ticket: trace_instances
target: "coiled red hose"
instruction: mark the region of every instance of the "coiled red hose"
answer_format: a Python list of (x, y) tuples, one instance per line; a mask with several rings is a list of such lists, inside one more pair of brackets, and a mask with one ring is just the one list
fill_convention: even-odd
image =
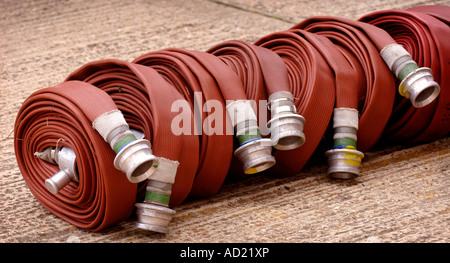
[(301, 22), (293, 27), (306, 30), (317, 35), (325, 36), (333, 42), (359, 74), (359, 83), (365, 90), (359, 98), (358, 110), (360, 115), (357, 137), (357, 148), (361, 151), (367, 151), (378, 141), (382, 134), (386, 124), (391, 114), (396, 91), (395, 80), (393, 75), (380, 56), (379, 51), (384, 47), (395, 42), (386, 32), (374, 26), (367, 24), (342, 18), (322, 16), (323, 17), (312, 17)]
[[(131, 215), (136, 198), (136, 185), (129, 182), (121, 171), (114, 168), (113, 163), (115, 154), (99, 133), (92, 128), (92, 122), (99, 116), (107, 111), (117, 109), (116, 105), (106, 93), (89, 84), (78, 81), (69, 81), (60, 84), (55, 87), (45, 88), (34, 92), (22, 105), (17, 115), (14, 132), (15, 144), (15, 152), (19, 168), (27, 185), (34, 196), (44, 207), (57, 216), (78, 227), (87, 229), (91, 231), (98, 231), (126, 219)], [(46, 188), (44, 181), (58, 171), (57, 167), (35, 157), (34, 153), (55, 145), (71, 147), (75, 152), (77, 157), (77, 165), (79, 173), (79, 183), (71, 183), (65, 187), (56, 195), (49, 192)]]
[(388, 140), (418, 143), (428, 142), (437, 138), (447, 136), (450, 131), (450, 73), (449, 63), (450, 59), (450, 30), (449, 26), (450, 7), (437, 5), (411, 8), (410, 10), (389, 10), (374, 12), (362, 17), (360, 21), (379, 27), (391, 35), (394, 40), (404, 46), (409, 52), (418, 65), (431, 68), (435, 79), (441, 86), (440, 96), (431, 104), (422, 108), (416, 109), (404, 98), (397, 96), (394, 110), (385, 131), (385, 135)]
[[(367, 152), (383, 135), (392, 140), (423, 142), (447, 136), (450, 130), (449, 74), (449, 7), (424, 6), (405, 10), (388, 10), (369, 14), (356, 21), (341, 18), (324, 16), (306, 19), (290, 29), (264, 36), (253, 44), (237, 40), (221, 43), (204, 52), (173, 48), (147, 53), (135, 59), (133, 63), (117, 60), (102, 60), (89, 63), (72, 73), (61, 85), (36, 91), (24, 102), (17, 115), (14, 132), (16, 157), (20, 171), (34, 196), (47, 210), (78, 227), (97, 232), (128, 218), (133, 211), (135, 202), (141, 200), (145, 183), (131, 184), (121, 172), (113, 167), (114, 152), (92, 126), (92, 122), (105, 112), (120, 109), (131, 128), (142, 131), (150, 141), (155, 155), (180, 162), (170, 201), (171, 208), (179, 205), (189, 196), (208, 196), (217, 193), (224, 181), (233, 162), (233, 151), (236, 145), (230, 125), (217, 126), (213, 119), (229, 120), (225, 107), (227, 100), (254, 100), (258, 103), (276, 91), (290, 91), (294, 96), (297, 113), (306, 119), (304, 131), (307, 141), (297, 149), (285, 151), (275, 150), (273, 154), (278, 162), (270, 171), (278, 175), (290, 175), (299, 173), (317, 148), (329, 126), (334, 108), (350, 108), (359, 110), (359, 123), (357, 149)], [(420, 66), (430, 67), (441, 88), (441, 96), (433, 103), (421, 109), (413, 108), (409, 102), (396, 94), (397, 80), (380, 56), (380, 52), (386, 45), (401, 43)], [(57, 171), (57, 167), (35, 157), (34, 153), (55, 145), (70, 147), (75, 151), (80, 178), (78, 183), (72, 182), (55, 195), (45, 189), (44, 181)], [(173, 134), (173, 120), (185, 116), (180, 128), (186, 133)], [(212, 109), (207, 101), (218, 101), (222, 109)], [(188, 107), (187, 111), (181, 113), (182, 107), (172, 107), (176, 101)], [(213, 128), (217, 133), (208, 133)], [(255, 108), (266, 111), (266, 107)]]
[(185, 97), (196, 114), (201, 116), (194, 125), (200, 125), (197, 131), (200, 135), (200, 164), (190, 194), (194, 196), (206, 196), (215, 194), (223, 184), (230, 165), (233, 154), (233, 132), (225, 125), (218, 127), (218, 132), (213, 134), (203, 131), (203, 127), (212, 127), (212, 118), (207, 118), (212, 114), (218, 114), (206, 109), (203, 104), (208, 101), (218, 101), (223, 106), (218, 119), (227, 120), (228, 116), (225, 110), (225, 100), (247, 99), (241, 83), (236, 74), (217, 57), (203, 52), (172, 48), (145, 54), (135, 59), (134, 63), (145, 65), (155, 69)]
[[(198, 166), (198, 158), (199, 144), (197, 136), (193, 134), (185, 134), (175, 135), (172, 131), (171, 122), (166, 121), (176, 117), (176, 113), (172, 111), (171, 106), (178, 101), (185, 99), (155, 71), (150, 68), (124, 61), (109, 59), (89, 63), (83, 66), (68, 76), (67, 80), (80, 80), (92, 84), (107, 93), (123, 113), (130, 127), (143, 132), (146, 138), (151, 138), (153, 152), (156, 156), (179, 161), (180, 165), (176, 175), (177, 179), (173, 185), (170, 203), (171, 208), (183, 202), (190, 192)], [(146, 184), (146, 180), (138, 187), (138, 202), (142, 198)]]
[(302, 115), (306, 120), (304, 132), (306, 139), (305, 144), (296, 149), (287, 151), (278, 151), (274, 153), (277, 163), (272, 172), (278, 174), (296, 174), (301, 170), (315, 150), (322, 138), (326, 130), (331, 117), (335, 99), (335, 81), (333, 73), (325, 59), (317, 49), (313, 45), (303, 38), (293, 32), (285, 31), (270, 34), (255, 42), (256, 45), (269, 49), (278, 54), (284, 61), (287, 67), (289, 79), (289, 84), (290, 90), (295, 99), (295, 104), (298, 114)]
[[(267, 105), (269, 95), (281, 91), (290, 91), (288, 71), (284, 61), (275, 53), (269, 50), (241, 40), (230, 40), (216, 45), (205, 51), (218, 57), (238, 75), (241, 81), (246, 94), (247, 98), (255, 103), (255, 111), (257, 114), (259, 127), (263, 135), (268, 135), (269, 131), (267, 127), (267, 123), (270, 118), (270, 114)], [(231, 164), (228, 178), (237, 179), (245, 177), (242, 171), (242, 164), (235, 157)]]

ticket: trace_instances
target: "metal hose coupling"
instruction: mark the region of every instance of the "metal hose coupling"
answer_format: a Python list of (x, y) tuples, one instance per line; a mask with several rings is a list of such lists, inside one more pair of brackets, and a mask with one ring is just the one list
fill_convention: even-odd
[(97, 130), (116, 153), (114, 164), (115, 168), (125, 173), (129, 181), (133, 183), (139, 183), (149, 178), (154, 173), (158, 166), (158, 158), (152, 154), (151, 142), (143, 138), (137, 139), (134, 133), (131, 131), (122, 114), (119, 110), (113, 110), (100, 115), (93, 123), (93, 128)]
[(74, 152), (71, 148), (67, 147), (48, 147), (42, 152), (36, 152), (34, 155), (39, 158), (50, 163), (59, 165), (60, 170), (51, 177), (45, 180), (46, 187), (52, 194), (56, 194), (63, 188), (71, 182), (78, 182), (78, 171), (76, 161), (76, 156)]
[(344, 108), (335, 108), (334, 111), (333, 123), (334, 133), (334, 144), (333, 149), (327, 151), (325, 154), (327, 156), (329, 168), (328, 169), (328, 175), (334, 178), (345, 179), (351, 179), (359, 176), (360, 172), (359, 168), (361, 164), (364, 154), (356, 149), (358, 122), (358, 112), (356, 109)]
[(303, 132), (305, 121), (304, 117), (298, 114), (294, 102), (293, 95), (287, 91), (281, 91), (271, 94), (269, 97), (268, 107), (271, 112), (271, 118), (267, 125), (270, 130), (271, 137), (274, 147), (279, 150), (289, 150), (297, 148), (304, 144), (305, 140), (305, 135)]
[(245, 174), (254, 174), (268, 169), (272, 167), (276, 163), (275, 158), (271, 155), (272, 151), (272, 141), (269, 139), (257, 138), (259, 139), (254, 139), (244, 142), (240, 147), (235, 150), (234, 155), (243, 163), (243, 167)]
[(243, 164), (244, 173), (251, 174), (261, 172), (270, 168), (276, 163), (275, 159), (272, 155), (272, 139), (263, 139), (259, 130), (256, 116), (250, 103), (248, 100), (238, 100), (232, 102), (227, 105), (227, 111), (230, 117), (235, 133), (240, 145), (240, 147), (235, 150), (234, 154)]
[(173, 183), (174, 183), (179, 162), (163, 158), (159, 158), (159, 167), (147, 182), (146, 193), (143, 203), (135, 203), (136, 209), (137, 220), (134, 227), (160, 233), (168, 233), (169, 230), (168, 226), (176, 212), (173, 209), (169, 208), (170, 197)]
[(412, 58), (410, 54), (399, 44), (393, 44), (385, 46), (381, 51), (380, 54), (387, 65), (400, 81), (399, 90), (399, 94), (407, 98), (409, 98), (414, 107), (419, 108), (428, 105), (438, 97), (440, 92), (440, 87), (438, 83), (434, 81), (431, 68), (423, 67), (419, 68), (416, 62)]

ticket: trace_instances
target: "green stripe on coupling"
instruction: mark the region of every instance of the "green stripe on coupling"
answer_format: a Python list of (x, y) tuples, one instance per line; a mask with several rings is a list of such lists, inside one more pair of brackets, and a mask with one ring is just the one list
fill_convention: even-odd
[(259, 130), (260, 129), (253, 129), (241, 135), (237, 136), (240, 145), (241, 145), (247, 141), (258, 138), (262, 138), (261, 134)]
[(170, 195), (166, 195), (166, 194), (149, 191), (147, 191), (145, 197), (145, 201), (161, 203), (160, 204), (168, 205), (170, 200)]
[(349, 138), (337, 138), (339, 139), (334, 139), (334, 147), (332, 148), (349, 148), (356, 149), (356, 140)]
[(401, 81), (408, 75), (415, 70), (418, 69), (418, 65), (415, 63), (409, 63), (401, 70), (397, 77)]
[(113, 149), (116, 153), (117, 154), (122, 147), (131, 142), (137, 140), (137, 138), (132, 134), (128, 134), (124, 136), (117, 141), (114, 146)]

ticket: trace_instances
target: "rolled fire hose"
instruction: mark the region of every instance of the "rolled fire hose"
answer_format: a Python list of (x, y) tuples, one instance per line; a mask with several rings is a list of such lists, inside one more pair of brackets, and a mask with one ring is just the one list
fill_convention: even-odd
[[(336, 87), (336, 101), (333, 112), (333, 148), (326, 152), (329, 164), (328, 174), (333, 177), (347, 179), (353, 178), (359, 175), (359, 167), (364, 156), (362, 152), (370, 148), (379, 138), (389, 117), (395, 91), (394, 84), (394, 79), (388, 68), (385, 66), (371, 40), (353, 26), (335, 22), (332, 17), (312, 17), (293, 27), (293, 29), (299, 28), (330, 40), (338, 51), (328, 55), (328, 62), (337, 76), (344, 76)], [(352, 72), (349, 76), (345, 76), (343, 71)], [(334, 50), (328, 45), (328, 50)], [(319, 46), (318, 50), (325, 50)]]
[(431, 6), (415, 7), (409, 10), (387, 10), (370, 13), (359, 20), (378, 27), (389, 33), (395, 41), (403, 46), (411, 55), (413, 60), (417, 61), (418, 67), (426, 67), (431, 69), (435, 80), (439, 83), (441, 90), (439, 97), (427, 106), (420, 108), (412, 107), (405, 98), (397, 97), (395, 106), (383, 136), (392, 141), (412, 143), (419, 143), (428, 142), (448, 135), (450, 131), (450, 94), (450, 67), (449, 63), (450, 59), (450, 29), (448, 25), (450, 17), (450, 6)]
[(394, 99), (395, 91), (395, 81), (390, 71), (382, 60), (376, 47), (371, 39), (358, 28), (351, 24), (352, 21), (333, 17), (324, 16), (322, 17), (313, 17), (305, 20), (293, 27), (294, 28), (302, 29), (315, 34), (326, 37), (338, 48), (351, 65), (358, 73), (358, 85), (362, 86), (364, 91), (358, 99), (358, 116), (357, 147), (360, 151), (365, 151), (371, 148), (379, 139), (390, 115)]
[(295, 105), (298, 114), (304, 117), (306, 121), (304, 129), (306, 140), (302, 146), (296, 149), (285, 151), (276, 151), (274, 155), (278, 163), (271, 169), (274, 174), (283, 175), (292, 175), (300, 172), (319, 144), (326, 130), (331, 117), (335, 101), (335, 80), (334, 75), (327, 62), (318, 50), (304, 38), (292, 32), (283, 31), (267, 35), (255, 42), (256, 45), (272, 50), (282, 58), (286, 65), (288, 71), (289, 81), (289, 88), (295, 99)]
[[(131, 183), (123, 172), (114, 167), (114, 161), (116, 154), (98, 131), (93, 126), (93, 122), (106, 113), (111, 112), (119, 116), (119, 123), (124, 124), (116, 105), (106, 93), (89, 84), (78, 81), (68, 81), (53, 87), (41, 89), (30, 95), (21, 106), (16, 119), (14, 132), (15, 140), (15, 152), (19, 168), (27, 185), (34, 196), (47, 210), (75, 226), (93, 231), (97, 231), (113, 225), (128, 218), (132, 213), (136, 197), (137, 188), (135, 183)], [(76, 156), (76, 171), (78, 184), (70, 179), (53, 193), (47, 187), (45, 181), (55, 176), (69, 176), (64, 171), (60, 171), (59, 167), (36, 156), (47, 154), (54, 157), (47, 149), (52, 148), (58, 149), (71, 148)]]
[[(138, 219), (136, 224), (138, 227), (164, 233), (168, 231), (167, 226), (173, 215), (174, 211), (163, 207), (173, 208), (183, 202), (189, 193), (198, 167), (198, 154), (199, 148), (198, 137), (193, 134), (174, 134), (170, 120), (176, 118), (176, 113), (172, 109), (173, 105), (185, 102), (184, 98), (154, 70), (148, 67), (114, 59), (107, 59), (88, 63), (71, 74), (66, 80), (80, 80), (91, 84), (106, 92), (113, 100), (124, 115), (131, 128), (143, 132), (144, 136), (151, 141), (153, 152), (159, 159), (157, 169), (149, 179), (143, 182), (138, 189), (137, 210)], [(158, 223), (158, 218), (167, 219), (162, 223)]]
[[(399, 80), (399, 92), (417, 107), (427, 107), (440, 92), (440, 86), (431, 78), (432, 71), (417, 65), (428, 65), (420, 60), (422, 55), (411, 54), (394, 40), (395, 32), (388, 33), (366, 23), (331, 17), (313, 17), (300, 23), (289, 30), (268, 35), (257, 41), (255, 46), (239, 43), (240, 48), (249, 52), (251, 60), (232, 59), (228, 56), (181, 49), (168, 49), (146, 54), (133, 61), (156, 69), (114, 60), (94, 62), (81, 68), (60, 85), (35, 92), (24, 103), (18, 113), (15, 125), (15, 149), (19, 167), (34, 196), (51, 212), (76, 226), (97, 231), (128, 218), (134, 207), (136, 200), (140, 201), (137, 182), (145, 189), (144, 208), (137, 204), (140, 227), (166, 233), (169, 219), (159, 218), (158, 211), (145, 208), (153, 203), (171, 208), (183, 201), (188, 193), (195, 196), (205, 196), (215, 194), (221, 186), (227, 173), (233, 150), (233, 134), (237, 135), (238, 147), (235, 152), (243, 163), (244, 173), (255, 173), (269, 169), (278, 174), (294, 174), (299, 172), (315, 150), (326, 130), (332, 114), (335, 127), (334, 147), (367, 150), (379, 139), (389, 117), (395, 95), (395, 80), (391, 70)], [(272, 80), (281, 81), (280, 90), (286, 91), (286, 73), (296, 112), (309, 120), (303, 131), (307, 139), (302, 147), (285, 151), (278, 150), (271, 156), (272, 142), (265, 141), (260, 134), (257, 119), (248, 99), (265, 97), (271, 94)], [(435, 34), (448, 34), (448, 27), (436, 26), (435, 19), (448, 23), (448, 13), (434, 8), (423, 8), (423, 15), (413, 15), (429, 28), (438, 50), (444, 46)], [(448, 106), (443, 106), (447, 100), (446, 96), (437, 103), (433, 118), (423, 137), (431, 138), (439, 122), (448, 125)], [(172, 163), (192, 161), (185, 172), (173, 165), (170, 175), (177, 174), (171, 189), (155, 167), (167, 158)], [(159, 141), (158, 133), (168, 130), (167, 122), (163, 125), (164, 114), (173, 119), (181, 118), (183, 138), (172, 136), (173, 141)], [(285, 64), (286, 71), (273, 76), (266, 60), (276, 52)], [(130, 154), (125, 150), (131, 148), (149, 158), (138, 164), (119, 161)], [(252, 88), (245, 84), (248, 77), (265, 83), (256, 88), (256, 95), (250, 95)], [(444, 56), (436, 59), (442, 63), (440, 71), (435, 62), (429, 66), (442, 74), (448, 71)], [(230, 127), (214, 127), (212, 118), (230, 119)], [(195, 156), (189, 156), (171, 147), (181, 146), (200, 153)], [(340, 120), (337, 115), (350, 115), (355, 119), (355, 108), (359, 118), (358, 122)], [(168, 112), (167, 101), (178, 101), (179, 116), (172, 107)], [(257, 60), (262, 73), (246, 71)], [(108, 122), (120, 118), (118, 131), (108, 127)], [(438, 78), (444, 88), (448, 90), (448, 78)], [(221, 106), (214, 109), (206, 101), (218, 101)], [(139, 132), (153, 143), (136, 137)], [(164, 104), (157, 99), (170, 94)], [(437, 134), (448, 135), (447, 127)], [(210, 130), (219, 131), (223, 134), (209, 134)], [(141, 148), (131, 147), (139, 140)], [(200, 143), (196, 139), (190, 132), (200, 136)], [(56, 177), (54, 184), (44, 182)], [(345, 109), (343, 114), (337, 113), (335, 109)], [(447, 121), (437, 119), (447, 116)], [(161, 214), (171, 214), (170, 209)], [(220, 113), (217, 108), (227, 109)]]
[[(239, 142), (239, 147), (234, 154), (242, 161), (244, 172), (250, 174), (266, 170), (274, 164), (275, 160), (271, 154), (271, 139), (263, 139), (260, 133), (255, 113), (248, 100), (238, 76), (224, 63), (218, 58), (208, 53), (175, 48), (146, 53), (133, 61), (135, 63), (142, 64), (154, 68), (185, 97), (194, 111), (194, 115), (199, 117), (196, 125), (200, 125), (197, 131), (202, 131), (201, 136), (200, 165), (198, 172), (195, 178), (191, 192), (191, 196), (209, 196), (215, 194), (223, 184), (231, 162), (233, 147), (233, 133)], [(229, 123), (232, 125), (220, 125), (224, 123)], [(216, 127), (213, 127), (214, 117)], [(214, 102), (217, 106), (211, 107)]]
[[(301, 146), (305, 141), (305, 136), (303, 130), (305, 119), (297, 113), (294, 103), (294, 98), (290, 90), (287, 68), (283, 60), (275, 53), (267, 49), (239, 40), (231, 40), (216, 45), (206, 51), (218, 57), (234, 71), (239, 77), (243, 85), (248, 99), (252, 100), (258, 113), (258, 121), (260, 129), (265, 136), (269, 134), (276, 150), (287, 150), (294, 149)], [(239, 177), (239, 169), (233, 169), (235, 162), (231, 164), (231, 170), (229, 176)], [(270, 120), (267, 119), (267, 112), (268, 108), (270, 112)]]
[[(410, 100), (414, 107), (423, 107), (429, 104), (439, 95), (440, 87), (433, 79), (432, 73), (429, 68), (419, 68), (408, 52), (385, 31), (368, 24), (337, 17), (310, 17), (292, 28), (300, 28), (329, 38), (354, 65), (359, 62), (363, 74), (366, 91), (363, 104), (358, 108), (359, 116), (359, 123), (357, 127), (357, 148), (362, 151), (370, 149), (380, 138), (390, 117), (395, 97), (395, 80), (390, 71), (400, 80), (399, 93)], [(344, 151), (343, 155), (333, 149), (327, 153), (330, 164), (329, 173), (333, 173), (333, 165), (341, 166), (346, 170), (342, 161), (335, 162), (337, 158), (342, 159), (347, 162), (357, 160), (357, 156), (363, 157), (362, 153), (353, 149)], [(335, 114), (341, 108), (335, 108), (334, 123), (339, 122), (340, 117)], [(358, 122), (358, 113), (353, 118)], [(348, 154), (353, 154), (354, 157), (348, 158)], [(347, 137), (346, 142), (353, 141)], [(355, 169), (355, 175), (359, 174)], [(342, 116), (341, 121), (346, 117)]]
[[(163, 50), (148, 53), (143, 55), (135, 60), (135, 63), (144, 65), (154, 69), (182, 94), (189, 104), (187, 108), (192, 111), (195, 119), (192, 127), (182, 126), (184, 131), (198, 135), (200, 141), (199, 166), (191, 190), (191, 194), (205, 195), (214, 194), (221, 186), (225, 177), (232, 154), (233, 138), (225, 127), (221, 127), (222, 135), (205, 133), (203, 134), (203, 124), (210, 126), (209, 111), (203, 111), (203, 103), (206, 101), (219, 101), (223, 106), (224, 101), (215, 84), (211, 77), (207, 75), (203, 78), (197, 79), (195, 69), (188, 68), (189, 62), (184, 62), (183, 59), (189, 59), (170, 51)], [(202, 86), (213, 85), (215, 88), (202, 90)], [(222, 111), (221, 117), (226, 119), (226, 113)], [(200, 67), (196, 70), (203, 70)]]
[[(360, 160), (362, 154), (356, 151), (356, 131), (358, 127), (357, 121), (349, 122), (348, 119), (353, 120), (357, 119), (351, 116), (357, 115), (358, 101), (360, 94), (364, 91), (358, 83), (358, 75), (356, 70), (349, 64), (347, 60), (333, 43), (325, 37), (307, 32), (303, 30), (293, 29), (281, 33), (276, 37), (283, 37), (297, 39), (302, 38), (315, 48), (325, 60), (334, 74), (336, 99), (334, 106), (340, 110), (334, 110), (334, 130), (336, 131), (334, 135), (334, 148), (331, 152), (336, 155), (337, 163), (331, 166), (329, 171), (332, 176), (340, 178), (350, 178), (357, 174)], [(351, 158), (355, 160), (351, 162), (340, 161), (345, 160)]]

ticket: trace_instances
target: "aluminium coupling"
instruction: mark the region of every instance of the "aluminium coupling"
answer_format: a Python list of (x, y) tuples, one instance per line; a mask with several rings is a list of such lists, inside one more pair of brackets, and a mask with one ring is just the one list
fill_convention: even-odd
[(257, 123), (257, 119), (249, 100), (238, 100), (227, 104), (227, 111), (230, 117), (236, 137), (239, 141), (240, 147), (235, 150), (234, 154), (243, 164), (243, 169), (245, 174), (254, 174), (268, 169), (275, 164), (275, 158), (271, 155), (273, 143), (271, 139), (263, 139), (259, 130)]
[(158, 166), (158, 158), (152, 154), (151, 144), (148, 140), (144, 139), (137, 139), (127, 143), (119, 149), (116, 156), (114, 160), (114, 165), (116, 169), (120, 170), (125, 173), (128, 180), (133, 183), (138, 183), (143, 181), (149, 178), (154, 172)]
[(136, 212), (137, 219), (135, 223), (135, 227), (161, 233), (168, 233), (169, 229), (168, 226), (176, 212), (173, 209), (169, 208), (169, 203), (172, 187), (172, 183), (150, 180), (148, 180), (146, 190), (147, 190), (144, 201), (143, 203), (136, 203), (135, 205), (137, 209)]
[(434, 81), (431, 69), (425, 67), (421, 67), (416, 69), (408, 74), (401, 82), (399, 86), (399, 93), (406, 98), (409, 98), (414, 107), (419, 108), (423, 107), (429, 104), (436, 99), (439, 95), (440, 91), (440, 87), (438, 83)]
[(51, 177), (45, 180), (46, 187), (52, 194), (56, 194), (63, 188), (71, 182), (78, 182), (78, 170), (76, 160), (76, 156), (74, 152), (71, 148), (67, 147), (48, 147), (42, 152), (36, 152), (35, 156), (43, 160), (53, 164), (57, 164), (60, 170)]
[(169, 231), (168, 225), (172, 219), (173, 215), (176, 213), (173, 209), (163, 206), (147, 203), (136, 203), (136, 214), (138, 219), (135, 223), (135, 227), (142, 229), (148, 230), (161, 233), (168, 233)]
[(153, 174), (158, 166), (159, 161), (157, 157), (152, 154), (151, 144), (148, 140), (144, 139), (144, 133), (140, 131), (133, 129), (129, 129), (133, 135), (137, 139), (124, 146), (117, 154), (114, 161), (115, 168), (125, 172), (129, 181), (134, 183), (135, 182), (140, 182), (146, 179)]
[(168, 226), (175, 213), (175, 211), (169, 208), (170, 198), (172, 191), (172, 187), (175, 180), (179, 163), (178, 161), (170, 160), (165, 158), (159, 157), (159, 167), (158, 169), (147, 182), (145, 197), (143, 203), (138, 203), (134, 206), (138, 207), (136, 213), (137, 219), (135, 225), (135, 227), (143, 229), (162, 233), (166, 233), (169, 231)]
[(125, 173), (128, 180), (133, 183), (138, 183), (147, 179), (151, 176), (158, 166), (158, 158), (152, 154), (151, 143), (146, 139), (137, 139), (133, 132), (129, 127), (122, 113), (117, 109), (115, 109), (104, 113), (96, 118), (92, 124), (93, 128), (98, 131), (105, 141), (109, 144), (116, 154), (114, 161), (114, 167), (119, 170)]
[(305, 143), (305, 135), (303, 132), (305, 121), (304, 117), (298, 114), (294, 103), (293, 96), (290, 92), (284, 91), (280, 91), (272, 94), (269, 97), (268, 107), (271, 112), (271, 118), (267, 124), (267, 126), (270, 130), (271, 138), (273, 142), (273, 147), (279, 150), (291, 150), (299, 147)]
[(364, 154), (356, 149), (357, 143), (357, 134), (359, 118), (359, 114), (357, 109), (340, 107), (342, 108), (335, 108), (333, 114), (333, 120), (334, 136), (333, 134), (334, 144), (333, 148), (325, 153), (328, 160), (328, 175), (334, 178), (349, 179), (357, 177), (360, 173), (359, 168), (361, 164)]
[(135, 227), (160, 233), (169, 233), (169, 224), (175, 214), (175, 210), (169, 208), (169, 201), (172, 190), (172, 184), (158, 181), (148, 180), (147, 185), (147, 190), (144, 201), (143, 203), (135, 203), (137, 219), (135, 223)]
[(243, 167), (245, 174), (254, 174), (268, 169), (272, 167), (276, 163), (275, 159), (272, 155), (272, 139), (267, 139), (257, 138), (243, 143), (240, 147), (235, 150), (234, 155), (243, 163)]
[(328, 164), (328, 175), (334, 178), (345, 179), (351, 179), (359, 176), (360, 172), (359, 168), (364, 155), (363, 153), (355, 149), (345, 148), (339, 149), (333, 149), (329, 150), (324, 154), (327, 156)]
[(380, 54), (389, 68), (400, 81), (399, 90), (399, 94), (409, 99), (413, 106), (417, 108), (423, 107), (429, 104), (439, 96), (440, 90), (440, 86), (433, 78), (432, 72), (430, 68), (423, 67), (419, 68), (416, 62), (412, 58), (408, 51), (405, 50), (401, 44), (392, 44), (384, 47), (380, 52)]

